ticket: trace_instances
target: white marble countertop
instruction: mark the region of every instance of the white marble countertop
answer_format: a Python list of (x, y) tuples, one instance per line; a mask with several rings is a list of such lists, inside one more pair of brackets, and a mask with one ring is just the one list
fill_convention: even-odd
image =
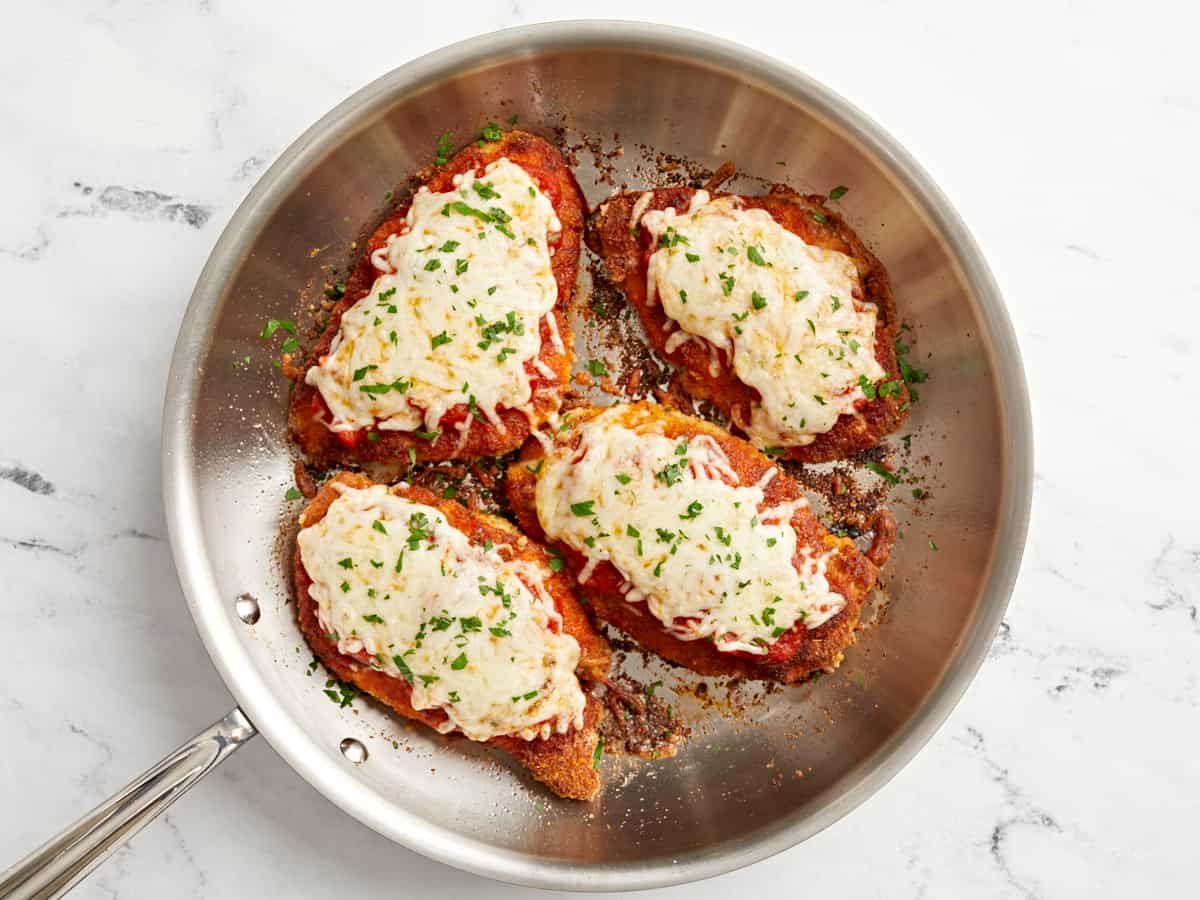
[[(1043, 1), (989, 6), (951, 2), (733, 5), (698, 0), (653, 11), (665, 20), (725, 35), (802, 67), (874, 116), (923, 162), (973, 228), (1008, 298), (1032, 388), (1037, 456), (1035, 507), (1025, 563), (1000, 640), (962, 704), (919, 757), (863, 807), (810, 842), (741, 873), (655, 896), (701, 898), (820, 882), (842, 898), (1192, 896), (1195, 814), (1200, 807), (1200, 522), (1194, 465), (1200, 454), (1200, 383), (1186, 368), (1200, 348), (1200, 279), (1190, 267), (1200, 223), (1195, 167), (1200, 149), (1200, 73), (1192, 40), (1200, 20), (1188, 7)], [(7, 284), (7, 350), (0, 358), (0, 395), (9, 414), (0, 444), (0, 652), (7, 661), (0, 696), (5, 765), (0, 768), (0, 866), (20, 856), (232, 704), (186, 615), (165, 536), (159, 484), (159, 414), (170, 350), (193, 282), (222, 227), (264, 167), (305, 127), (356, 88), (405, 60), (473, 33), (595, 9), (573, 0), (433, 4), (82, 0), (23, 4), (8, 11), (0, 70), (0, 282)], [(137, 838), (77, 891), (79, 897), (517, 896), (527, 893), (444, 868), (390, 844), (334, 809), (258, 740)], [(611, 0), (608, 17), (644, 18), (646, 4)]]

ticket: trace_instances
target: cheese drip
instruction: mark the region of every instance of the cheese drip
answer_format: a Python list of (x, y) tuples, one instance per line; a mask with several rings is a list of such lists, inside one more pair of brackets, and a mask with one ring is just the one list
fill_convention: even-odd
[(415, 194), (401, 233), (393, 234), (371, 260), (381, 273), (368, 294), (345, 312), (328, 354), (306, 373), (306, 381), (317, 388), (332, 413), (331, 431), (351, 431), (374, 425), (383, 430), (436, 432), (445, 413), (455, 405), (468, 405), (472, 412), (459, 427), (467, 430), (476, 414), (503, 430), (498, 407), (532, 412), (532, 392), (527, 363), (535, 366), (541, 346), (540, 321), (546, 318), (556, 345), (560, 344), (552, 315), (558, 291), (551, 266), (551, 244), (562, 229), (549, 200), (523, 168), (502, 157), (483, 170), (454, 177), (455, 190), (436, 194), (423, 187)]
[(668, 337), (668, 353), (690, 338), (699, 338), (728, 355), (737, 378), (758, 392), (762, 401), (751, 408), (749, 421), (738, 421), (756, 447), (804, 446), (831, 429), (842, 414), (853, 414), (865, 391), (888, 374), (874, 357), (876, 306), (852, 300), (860, 281), (854, 259), (842, 253), (810, 245), (781, 226), (764, 210), (743, 208), (737, 197), (710, 198), (706, 192), (698, 190), (685, 214), (671, 209), (647, 212), (640, 220), (659, 247), (650, 256), (647, 278), (647, 302), (657, 302), (681, 330)]
[[(585, 583), (596, 563), (607, 560), (624, 576), (627, 601), (643, 601), (668, 632), (683, 640), (712, 639), (719, 650), (762, 654), (798, 621), (813, 629), (843, 609), (846, 599), (831, 589), (824, 573), (828, 555), (799, 546), (789, 521), (804, 499), (765, 507), (764, 490), (776, 473), (773, 468), (756, 484), (742, 485), (719, 444), (707, 434), (684, 439), (667, 438), (638, 411), (615, 407), (578, 427), (580, 439), (577, 449), (560, 446), (545, 461), (536, 486), (536, 510), (545, 534), (587, 556), (588, 565), (578, 578)], [(798, 551), (801, 571), (793, 564)]]
[(561, 619), (535, 565), (505, 561), (497, 548), (474, 545), (436, 509), (392, 494), (382, 485), (362, 489), (344, 488), (320, 521), (299, 531), (298, 544), (323, 629), (336, 639), (339, 651), (349, 655), (367, 654), (372, 667), (410, 681), (414, 709), (443, 709), (448, 719), (438, 729), (444, 733), (457, 729), (476, 742), (511, 734), (528, 740), (582, 726), (585, 699), (575, 673), (581, 649), (573, 637), (561, 632)]

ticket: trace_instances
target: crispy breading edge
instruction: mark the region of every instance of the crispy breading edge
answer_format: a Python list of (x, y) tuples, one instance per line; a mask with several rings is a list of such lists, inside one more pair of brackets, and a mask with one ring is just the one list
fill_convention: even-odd
[[(585, 682), (603, 679), (609, 669), (610, 651), (606, 640), (598, 634), (573, 596), (571, 581), (564, 575), (550, 571), (548, 554), (504, 520), (475, 513), (415, 486), (397, 485), (390, 489), (402, 496), (439, 509), (454, 526), (473, 538), (512, 546), (514, 555), (545, 568), (545, 584), (563, 618), (563, 630), (576, 638), (582, 648), (577, 673)], [(496, 737), (487, 742), (508, 752), (556, 794), (569, 799), (592, 800), (598, 793), (602, 784), (592, 761), (598, 738), (596, 726), (603, 709), (600, 702), (587, 694), (583, 728), (530, 741), (510, 736)], [(415, 710), (411, 704), (411, 689), (406, 681), (364, 666), (341, 653), (320, 626), (316, 603), (309, 592), (311, 581), (296, 546), (293, 572), (301, 632), (317, 657), (338, 679), (352, 684), (405, 717), (435, 728), (446, 716), (438, 710)], [(334, 483), (362, 489), (374, 483), (364, 475), (341, 472), (329, 480), (301, 513), (302, 528), (319, 521), (339, 494)]]

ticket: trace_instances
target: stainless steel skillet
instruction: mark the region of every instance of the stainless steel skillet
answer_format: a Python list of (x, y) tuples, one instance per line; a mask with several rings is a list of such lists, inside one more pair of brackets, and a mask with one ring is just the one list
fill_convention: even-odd
[[(801, 73), (744, 48), (694, 32), (645, 24), (580, 21), (525, 27), (468, 40), (409, 63), (356, 93), (303, 134), (265, 174), (228, 224), (199, 280), (181, 328), (166, 394), (163, 425), (164, 494), (176, 563), (197, 629), (240, 707), (0, 879), (0, 896), (49, 897), (62, 893), (258, 729), (300, 774), (343, 809), (383, 835), (442, 862), (505, 881), (582, 891), (645, 888), (706, 878), (754, 862), (810, 837), (861, 803), (906, 764), (949, 713), (984, 658), (1005, 609), (1024, 545), (1032, 477), (1030, 421), (1022, 365), (1002, 300), (978, 249), (943, 195), (901, 147), (855, 108)], [(739, 720), (709, 713), (677, 759), (637, 765), (605, 760), (608, 788), (591, 805), (556, 800), (483, 749), (405, 728), (368, 703), (344, 708), (325, 699), (295, 624), (286, 577), (286, 533), (299, 508), (285, 499), (292, 468), (284, 436), (286, 388), (259, 336), (264, 320), (297, 318), (297, 309), (317, 299), (330, 265), (345, 265), (362, 226), (378, 216), (399, 179), (430, 161), (434, 138), (445, 130), (467, 140), (487, 121), (516, 115), (523, 127), (599, 149), (580, 151), (578, 178), (593, 203), (614, 189), (610, 181), (643, 184), (652, 147), (714, 167), (732, 157), (743, 171), (812, 191), (850, 185), (841, 206), (891, 272), (899, 305), (931, 380), (907, 427), (914, 456), (931, 458), (932, 498), (916, 510), (896, 504), (905, 536), (889, 566), (887, 589), (894, 614), (866, 631), (837, 676), (754, 700)], [(687, 714), (686, 680), (662, 673)]]

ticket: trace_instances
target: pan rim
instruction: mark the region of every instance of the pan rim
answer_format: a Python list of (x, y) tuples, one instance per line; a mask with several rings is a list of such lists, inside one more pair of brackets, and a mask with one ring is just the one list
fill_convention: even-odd
[[(236, 700), (279, 755), (321, 794), (374, 831), (429, 858), (483, 876), (532, 887), (584, 891), (640, 890), (702, 880), (753, 864), (811, 838), (864, 802), (908, 764), (948, 717), (979, 670), (1006, 611), (1024, 550), (1032, 496), (1032, 425), (1026, 381), (1015, 334), (995, 279), (963, 221), (924, 169), (881, 127), (846, 100), (798, 70), (742, 45), (692, 30), (644, 22), (579, 20), (521, 26), (463, 40), (410, 61), (358, 90), (303, 132), (263, 175), (227, 223), (199, 277), (180, 326), (165, 393), (162, 429), (163, 495), (172, 550), (187, 605), (211, 659)], [(225, 286), (244, 261), (249, 243), (312, 162), (400, 95), (425, 88), (456, 70), (536, 50), (586, 48), (674, 54), (730, 67), (783, 94), (797, 96), (880, 158), (940, 235), (976, 296), (994, 360), (1006, 455), (998, 521), (989, 559), (990, 574), (974, 617), (925, 702), (887, 743), (845, 776), (850, 786), (830, 797), (819, 796), (777, 823), (719, 847), (698, 849), (688, 857), (627, 865), (572, 863), (542, 860), (466, 838), (391, 805), (381, 811), (377, 796), (346, 769), (328, 764), (312, 736), (283, 710), (241, 646), (223, 605), (205, 547), (197, 497), (190, 435), (201, 367)]]

